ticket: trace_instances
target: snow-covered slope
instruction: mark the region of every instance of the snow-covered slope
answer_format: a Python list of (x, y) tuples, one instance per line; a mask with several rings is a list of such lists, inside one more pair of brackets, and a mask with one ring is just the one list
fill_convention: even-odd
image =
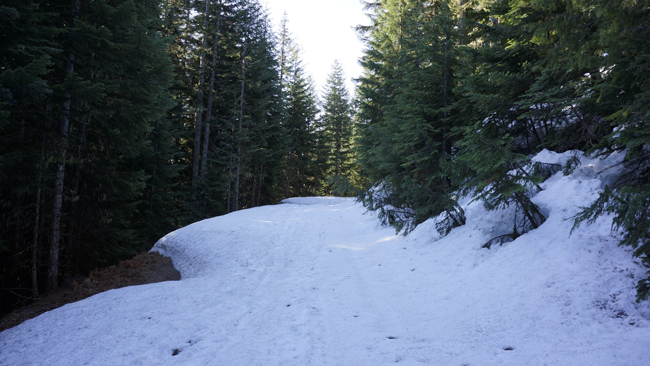
[[(525, 365), (644, 366), (650, 364), (650, 303), (634, 303), (634, 285), (646, 269), (633, 259), (629, 250), (617, 246), (618, 239), (610, 232), (611, 218), (604, 218), (569, 235), (572, 223), (568, 218), (596, 198), (606, 176), (596, 174), (609, 164), (583, 158), (583, 164), (571, 177), (557, 174), (543, 184), (544, 190), (533, 198), (549, 218), (540, 228), (502, 246), (481, 250), (481, 245), (511, 224), (509, 211), (486, 212), (479, 202), (466, 204), (467, 224), (440, 238), (431, 219), (406, 237), (397, 236), (352, 200), (337, 198), (296, 198), (279, 205), (247, 210), (195, 223), (163, 237), (153, 249), (172, 258), (183, 280), (109, 291), (50, 312), (0, 334), (0, 365), (389, 365)], [(547, 162), (561, 162), (569, 156), (543, 152), (536, 159)]]

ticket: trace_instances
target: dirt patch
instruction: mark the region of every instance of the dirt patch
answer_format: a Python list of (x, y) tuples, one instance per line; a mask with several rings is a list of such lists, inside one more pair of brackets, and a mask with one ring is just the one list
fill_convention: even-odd
[(142, 253), (129, 260), (123, 261), (114, 266), (92, 271), (87, 278), (75, 279), (68, 284), (45, 296), (39, 298), (33, 303), (10, 313), (0, 319), (0, 332), (18, 325), (27, 320), (69, 303), (75, 302), (108, 290), (129, 286), (168, 281), (180, 280), (180, 273), (174, 268), (171, 260), (157, 253)]

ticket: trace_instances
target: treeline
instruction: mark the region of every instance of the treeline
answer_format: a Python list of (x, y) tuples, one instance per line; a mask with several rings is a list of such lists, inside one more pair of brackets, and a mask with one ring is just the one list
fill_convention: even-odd
[[(516, 210), (512, 233), (493, 238), (484, 247), (512, 240), (544, 223), (545, 216), (529, 197), (541, 189), (538, 183), (559, 170), (569, 172), (575, 167), (576, 159), (572, 159), (564, 166), (531, 162), (530, 157), (543, 149), (559, 152), (579, 150), (601, 156), (625, 151), (622, 178), (603, 192), (597, 202), (574, 218), (577, 225), (606, 213), (615, 213), (614, 226), (626, 232), (622, 244), (635, 247), (635, 255), (650, 265), (650, 3), (645, 0), (610, 1), (606, 0), (379, 0), (364, 2), (373, 24), (357, 29), (368, 47), (362, 61), (365, 71), (359, 82), (359, 140), (358, 152), (360, 164), (369, 175), (374, 187), (361, 196), (367, 208), (378, 210), (385, 222), (407, 232), (428, 218), (443, 215), (437, 229), (443, 234), (466, 221), (456, 199), (464, 194), (473, 193), (490, 209), (510, 207)], [(639, 299), (647, 299), (650, 288), (650, 277), (638, 283)]]
[(109, 265), (151, 247), (157, 239), (176, 228), (209, 217), (279, 201), (285, 197), (336, 193), (354, 182), (351, 151), (352, 105), (344, 85), (342, 68), (335, 63), (321, 101), (313, 83), (302, 68), (299, 47), (292, 41), (285, 17), (278, 33), (274, 32), (264, 8), (255, 0), (70, 0), (45, 2), (6, 0), (0, 7), (0, 315), (60, 286), (61, 281), (83, 275), (93, 268)]

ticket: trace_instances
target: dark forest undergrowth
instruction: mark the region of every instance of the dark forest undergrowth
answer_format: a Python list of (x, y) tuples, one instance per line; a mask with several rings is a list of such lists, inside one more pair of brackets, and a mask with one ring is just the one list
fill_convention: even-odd
[(18, 325), (25, 321), (72, 302), (76, 302), (105, 291), (125, 287), (180, 279), (180, 273), (174, 268), (170, 259), (157, 253), (148, 253), (144, 252), (131, 259), (123, 261), (111, 267), (93, 270), (88, 277), (79, 277), (66, 283), (55, 291), (43, 297), (0, 318), (0, 332)]

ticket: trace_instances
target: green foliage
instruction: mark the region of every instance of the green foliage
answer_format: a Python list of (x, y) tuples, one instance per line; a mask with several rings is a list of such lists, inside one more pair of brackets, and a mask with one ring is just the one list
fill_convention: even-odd
[(342, 66), (335, 60), (331, 72), (328, 76), (322, 111), (322, 143), (325, 147), (326, 161), (326, 174), (329, 178), (324, 181), (328, 184), (322, 188), (326, 194), (341, 192), (353, 192), (344, 186), (351, 184), (354, 167), (353, 134), (353, 111), (349, 99), (348, 92), (345, 86)]
[[(205, 4), (182, 0), (160, 1), (96, 1), (76, 0), (37, 4), (12, 0), (0, 7), (0, 58), (3, 67), (0, 71), (0, 235), (2, 248), (8, 252), (0, 260), (0, 288), (30, 288), (36, 294), (44, 282), (49, 240), (54, 237), (54, 225), (60, 232), (59, 260), (62, 264), (59, 277), (75, 276), (100, 265), (109, 265), (136, 252), (149, 248), (159, 237), (184, 224), (237, 209), (278, 202), (283, 196), (284, 176), (290, 135), (293, 148), (293, 163), (290, 167), (296, 194), (313, 194), (324, 177), (322, 126), (318, 125), (315, 93), (294, 54), (290, 77), (283, 91), (273, 36), (264, 10), (257, 0), (212, 0), (206, 15)], [(197, 113), (205, 113), (205, 120), (213, 129), (198, 131), (206, 154), (198, 163), (189, 160), (195, 149), (193, 123)], [(203, 84), (205, 100), (196, 100), (200, 66), (212, 82)], [(192, 164), (203, 163), (199, 184), (191, 190)], [(56, 182), (62, 182), (62, 208), (55, 212), (54, 195)], [(2, 311), (14, 298), (3, 294)], [(202, 52), (214, 61), (200, 65)], [(206, 50), (198, 36), (206, 34)], [(60, 224), (55, 224), (55, 215), (62, 217)]]
[[(428, 218), (444, 214), (449, 225), (441, 229), (442, 233), (464, 222), (457, 214), (459, 209), (452, 197), (450, 181), (441, 166), (450, 158), (453, 141), (449, 133), (457, 118), (452, 107), (456, 99), (453, 88), (460, 65), (458, 40), (461, 36), (458, 25), (458, 11), (451, 2), (439, 1), (428, 3), (417, 1), (388, 1), (373, 8), (374, 25), (367, 33), (368, 50), (362, 61), (366, 70), (359, 87), (358, 147), (360, 164), (369, 175), (373, 184), (385, 187), (385, 194), (378, 200), (370, 198), (373, 193), (360, 197), (370, 210), (380, 209), (380, 217), (398, 229), (407, 232)], [(382, 204), (390, 205), (385, 209), (381, 208)]]
[(440, 221), (436, 223), (436, 229), (440, 235), (445, 236), (449, 234), (453, 228), (459, 227), (466, 224), (466, 219), (464, 211), (459, 205), (455, 205), (452, 209), (447, 210), (443, 213)]
[(280, 68), (284, 113), (282, 120), (282, 125), (286, 135), (286, 166), (284, 170), (285, 184), (284, 198), (303, 196), (316, 195), (325, 175), (323, 159), (319, 159), (318, 154), (319, 143), (322, 138), (323, 131), (317, 122), (318, 102), (313, 81), (305, 75), (301, 60), (300, 49), (292, 40), (287, 26), (288, 21), (286, 14), (282, 21), (278, 52), (280, 59)]
[(378, 219), (385, 225), (389, 225), (395, 228), (397, 234), (403, 230), (406, 235), (415, 227), (414, 220), (415, 213), (411, 209), (403, 207), (397, 197), (393, 195), (390, 187), (384, 184), (380, 184), (365, 191), (360, 192), (358, 199), (369, 211), (376, 211)]
[(473, 195), (491, 211), (514, 206), (515, 216), (512, 233), (492, 239), (486, 246), (511, 240), (525, 232), (539, 227), (546, 219), (529, 198), (542, 188), (538, 184), (561, 169), (568, 175), (580, 162), (576, 156), (563, 166), (541, 162), (531, 164), (530, 157), (545, 148), (561, 152), (571, 149), (599, 150), (604, 154), (629, 148), (625, 165), (627, 173), (618, 187), (643, 186), (648, 163), (644, 153), (649, 138), (645, 122), (648, 116), (646, 85), (647, 44), (647, 2), (537, 1), (460, 2), (391, 0), (366, 4), (373, 25), (359, 28), (368, 49), (362, 61), (365, 71), (359, 84), (358, 145), (359, 160), (375, 187), (359, 196), (368, 208), (378, 210), (385, 221), (407, 231), (428, 218), (444, 214), (442, 222), (460, 224), (463, 220), (454, 220), (454, 196)]
[[(624, 236), (619, 245), (630, 246), (635, 249), (634, 255), (642, 259), (644, 263), (649, 264), (650, 244), (650, 212), (648, 211), (650, 195), (650, 112), (650, 78), (647, 72), (640, 71), (648, 68), (648, 55), (650, 51), (647, 40), (650, 35), (650, 27), (647, 22), (650, 2), (646, 1), (612, 3), (598, 0), (597, 7), (590, 10), (599, 21), (600, 26), (596, 39), (600, 47), (605, 51), (602, 56), (603, 63), (600, 72), (600, 77), (594, 87), (596, 104), (603, 104), (608, 107), (603, 109), (606, 118), (617, 128), (595, 147), (600, 149), (598, 156), (607, 156), (613, 152), (624, 151), (626, 156), (620, 167), (624, 173), (612, 187), (606, 187), (594, 203), (575, 216), (575, 229), (582, 223), (591, 223), (604, 214), (614, 214), (612, 230), (621, 230)], [(637, 287), (637, 301), (647, 300), (650, 295), (650, 271), (647, 277), (639, 281)]]
[(332, 187), (332, 191), (335, 196), (349, 197), (353, 197), (357, 196), (361, 193), (350, 180), (349, 178), (343, 175), (332, 175), (327, 178), (327, 184)]
[[(167, 212), (152, 210), (149, 215), (140, 213), (146, 197), (153, 208), (158, 201), (155, 196), (145, 197), (152, 189), (169, 190), (174, 171), (168, 171), (166, 181), (154, 185), (153, 181), (164, 169), (161, 163), (172, 156), (158, 147), (171, 143), (171, 134), (155, 141), (154, 135), (161, 136), (162, 130), (171, 131), (170, 121), (162, 119), (173, 103), (169, 89), (173, 82), (172, 66), (163, 41), (158, 32), (160, 10), (156, 1), (89, 2), (81, 1), (40, 3), (11, 1), (14, 11), (3, 8), (1, 13), (12, 20), (2, 23), (3, 33), (0, 55), (4, 67), (0, 73), (1, 106), (0, 133), (2, 141), (0, 149), (0, 202), (11, 209), (0, 227), (0, 236), (8, 238), (9, 260), (0, 262), (3, 278), (2, 288), (31, 288), (31, 294), (37, 294), (46, 269), (50, 228), (53, 224), (54, 166), (65, 154), (61, 232), (59, 258), (62, 263), (60, 277), (74, 276), (102, 265), (110, 264), (150, 246), (155, 233), (146, 231), (155, 218), (165, 223)], [(64, 136), (59, 124), (64, 109), (69, 109), (69, 122)], [(2, 311), (7, 310), (5, 300), (15, 302), (12, 295), (2, 294)], [(176, 226), (158, 224), (159, 232), (166, 232)]]

